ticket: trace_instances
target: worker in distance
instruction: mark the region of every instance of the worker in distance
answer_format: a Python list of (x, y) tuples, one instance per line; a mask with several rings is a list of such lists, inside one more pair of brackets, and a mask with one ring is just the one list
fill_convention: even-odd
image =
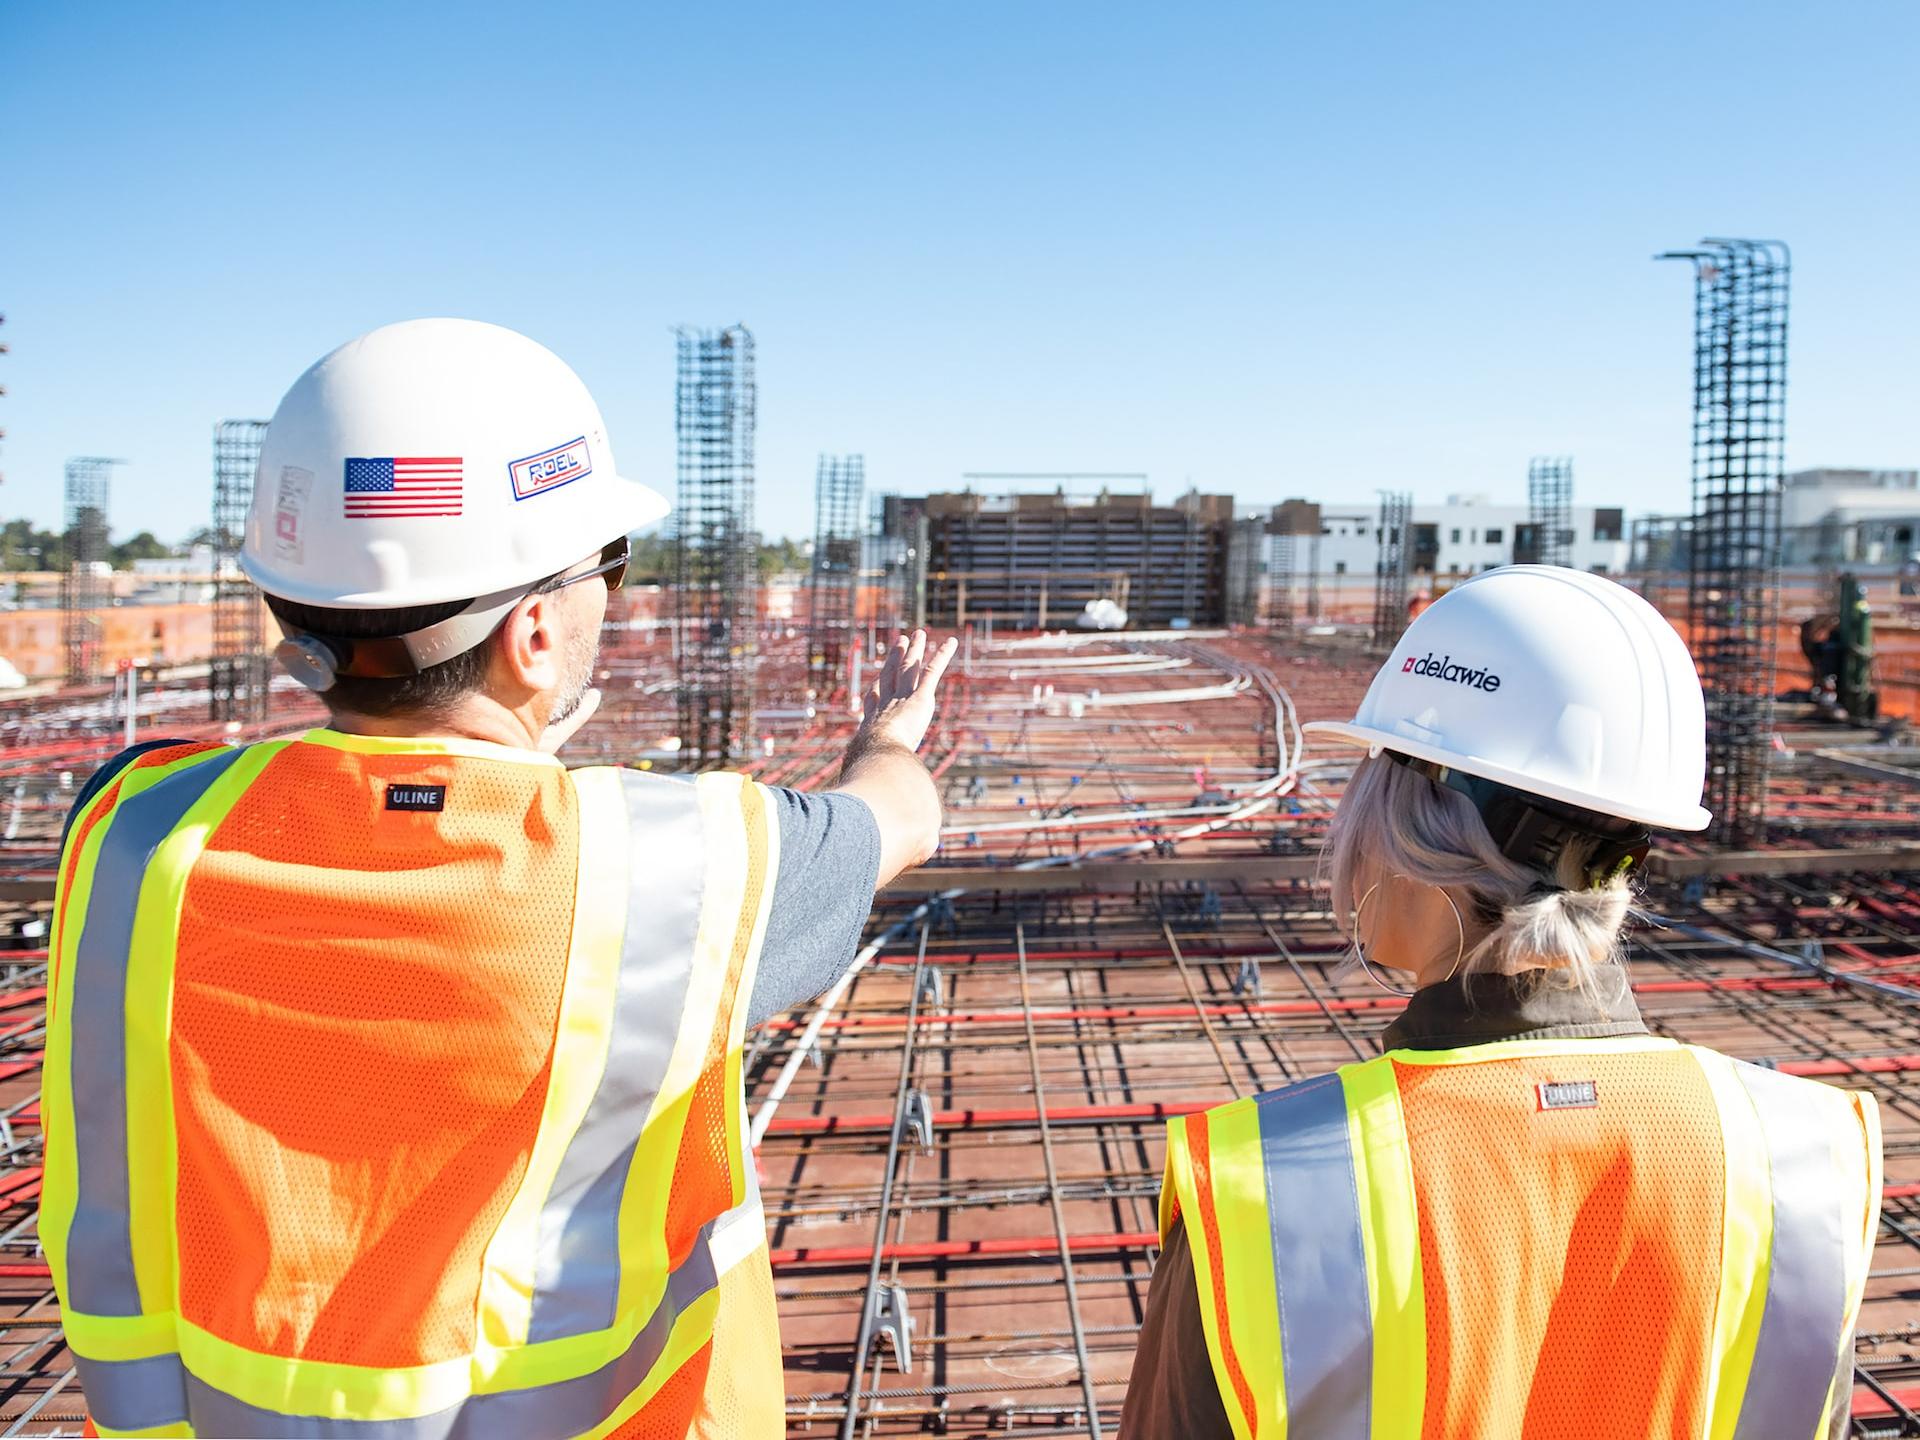
[(593, 714), (595, 648), (635, 530), (662, 518), (664, 498), (621, 476), (594, 400), (564, 362), (523, 335), (467, 320), (422, 320), (377, 329), (327, 355), (293, 383), (265, 434), (242, 559), (285, 633), (279, 659), (328, 705), (329, 725), (247, 747), (168, 743), (124, 753), (82, 795), (63, 847), (50, 975), (43, 1239), (96, 1433), (428, 1440), (602, 1436), (770, 1438), (785, 1433), (783, 1375), (767, 1244), (742, 1105), (742, 1032), (830, 988), (851, 960), (876, 886), (933, 853), (941, 818), (936, 789), (917, 755), (953, 645), (902, 636), (877, 674), (835, 790), (808, 796), (716, 772), (689, 782), (611, 766), (568, 771), (553, 754)]
[(1880, 1142), (1875, 1100), (1648, 1034), (1622, 961), (1622, 932), (1652, 831), (1703, 829), (1704, 719), (1701, 684), (1679, 635), (1646, 601), (1610, 581), (1567, 568), (1516, 565), (1473, 577), (1413, 619), (1352, 720), (1305, 727), (1365, 751), (1333, 819), (1326, 855), (1334, 906), (1368, 975), (1409, 1000), (1370, 1061), (1171, 1122), (1160, 1218), (1163, 1239), (1123, 1415), (1125, 1440), (1414, 1440), (1643, 1440), (1654, 1436), (1794, 1440), (1845, 1434), (1852, 1390), (1852, 1335), (1878, 1225)]

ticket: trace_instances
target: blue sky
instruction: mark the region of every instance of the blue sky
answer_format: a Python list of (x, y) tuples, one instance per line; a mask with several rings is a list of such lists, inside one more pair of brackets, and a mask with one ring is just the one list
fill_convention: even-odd
[(1650, 255), (1713, 233), (1785, 238), (1795, 247), (1788, 464), (1920, 466), (1920, 107), (1913, 98), (1920, 12), (1909, 0), (1839, 3), (1144, 5), (1048, 0), (873, 4), (22, 4), (0, 6), (0, 366), (0, 514), (56, 522), (67, 455), (121, 455), (113, 528), (179, 536), (206, 521), (213, 422), (269, 414), (288, 382), (331, 346), (378, 323), (425, 314), (473, 315), (527, 331), (565, 356), (596, 391), (627, 474), (671, 486), (673, 324), (748, 323), (760, 342), (760, 522), (770, 534), (810, 532), (816, 454), (861, 450), (874, 489), (948, 488), (963, 471), (1145, 470), (1163, 494), (1194, 484), (1254, 501), (1369, 496), (1380, 486), (1522, 498), (1529, 454), (1573, 454), (1578, 499), (1645, 510), (1684, 505), (1691, 331), (1690, 273)]

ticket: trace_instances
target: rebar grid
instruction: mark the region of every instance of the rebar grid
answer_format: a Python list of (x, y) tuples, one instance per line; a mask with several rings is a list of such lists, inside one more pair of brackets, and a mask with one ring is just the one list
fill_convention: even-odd
[(1572, 517), (1573, 462), (1571, 457), (1535, 457), (1530, 461), (1528, 478), (1529, 532), (1524, 541), (1516, 544), (1516, 559), (1525, 563), (1565, 566), (1571, 562), (1573, 536)]
[(1372, 642), (1376, 649), (1389, 649), (1395, 644), (1408, 622), (1407, 607), (1413, 545), (1411, 492), (1384, 491), (1380, 491), (1380, 508), (1377, 527), (1378, 544), (1372, 629)]
[(758, 557), (753, 498), (756, 391), (753, 336), (744, 326), (714, 331), (679, 328), (676, 415), (678, 490), (674, 519), (679, 756), (685, 769), (710, 769), (742, 759), (752, 746), (755, 659), (758, 647)]
[(864, 510), (864, 457), (858, 454), (841, 457), (821, 455), (816, 476), (816, 519), (814, 545), (808, 587), (808, 676), (825, 699), (847, 684), (846, 665), (857, 646), (855, 624), (866, 528)]
[(1705, 804), (1715, 815), (1712, 835), (1732, 845), (1764, 842), (1774, 714), (1774, 630), (1779, 586), (1781, 481), (1784, 449), (1790, 253), (1783, 242), (1708, 238), (1695, 249), (1671, 252), (1659, 258), (1689, 260), (1695, 272), (1695, 349), (1692, 442), (1693, 516), (1689, 534), (1688, 636), (1706, 694), (1709, 771)]
[[(239, 568), (239, 557), (253, 494), (255, 474), (267, 426), (266, 420), (227, 420), (216, 425), (214, 441), (214, 479), (212, 515), (214, 594), (209, 717), (216, 721), (258, 722), (266, 717), (271, 676), (259, 593)], [(280, 484), (310, 487), (311, 475), (287, 475)], [(292, 498), (294, 504), (305, 502), (304, 494)]]
[(75, 457), (66, 462), (64, 488), (67, 568), (62, 587), (63, 639), (66, 655), (66, 677), (68, 684), (86, 684), (100, 674), (101, 612), (110, 601), (108, 508), (112, 467), (123, 462), (100, 457)]
[[(812, 1030), (819, 1066), (803, 1060), (759, 1152), (781, 1306), (792, 1434), (1113, 1434), (1150, 1283), (1165, 1119), (1370, 1057), (1400, 1002), (1341, 969), (1344, 942), (1310, 865), (1351, 760), (1343, 754), (1283, 756), (1285, 718), (1265, 686), (1283, 684), (1304, 717), (1351, 713), (1372, 672), (1361, 651), (1281, 637), (1189, 633), (1177, 638), (1088, 637), (1042, 646), (1006, 637), (955, 662), (940, 727), (926, 751), (947, 798), (946, 864), (955, 873), (1025, 864), (1070, 870), (1120, 846), (1136, 857), (1116, 878), (1040, 891), (984, 888), (942, 901), (891, 891), (876, 903), (876, 932), (921, 911)], [(1786, 746), (1769, 796), (1772, 847), (1751, 858), (1668, 845), (1674, 875), (1656, 881), (1633, 943), (1633, 982), (1654, 1030), (1876, 1093), (1882, 1102), (1887, 1158), (1885, 1216), (1861, 1327), (1855, 1434), (1920, 1434), (1901, 1414), (1920, 1402), (1920, 1322), (1911, 1297), (1920, 1251), (1920, 1016), (1901, 992), (1920, 989), (1920, 887), (1909, 862), (1834, 869), (1834, 856), (1920, 837), (1920, 785), (1847, 769), (1849, 732), (1799, 729), (1783, 711)], [(0, 1109), (9, 1127), (0, 1208), (0, 1297), (19, 1348), (1, 1370), (0, 1431), (75, 1433), (81, 1409), (33, 1237), (44, 956), (23, 950), (0, 985)], [(112, 742), (81, 735), (73, 699), (60, 711), (0, 706), (0, 803), (7, 805), (6, 870), (15, 877), (46, 876), (72, 789)], [(827, 784), (847, 724), (794, 718), (757, 772), (772, 783)], [(665, 733), (673, 722), (667, 630), (647, 641), (634, 629), (606, 659)], [(809, 1036), (807, 1011), (774, 1020), (749, 1037), (750, 1110)], [(857, 1345), (872, 1295), (898, 1287), (906, 1302), (914, 1371), (901, 1374), (891, 1343)], [(768, 648), (758, 684), (788, 686), (807, 669), (797, 638)], [(1248, 814), (1245, 797), (1295, 758), (1295, 784)], [(1228, 867), (1201, 881), (1158, 878), (1189, 858)], [(1774, 876), (1741, 870), (1798, 855), (1809, 870)], [(1258, 867), (1299, 863), (1301, 871), (1279, 880)]]

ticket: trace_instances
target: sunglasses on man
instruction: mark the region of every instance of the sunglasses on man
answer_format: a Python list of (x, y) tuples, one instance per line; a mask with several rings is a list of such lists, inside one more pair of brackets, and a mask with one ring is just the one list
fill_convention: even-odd
[(630, 537), (623, 535), (602, 548), (598, 565), (577, 574), (564, 573), (534, 588), (537, 593), (548, 593), (599, 576), (604, 576), (609, 592), (621, 589), (630, 560), (631, 550)]

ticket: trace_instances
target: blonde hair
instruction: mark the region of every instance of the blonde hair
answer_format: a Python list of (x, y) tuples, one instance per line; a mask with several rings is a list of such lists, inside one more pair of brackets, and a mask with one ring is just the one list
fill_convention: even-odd
[[(1505, 856), (1494, 842), (1474, 805), (1464, 796), (1382, 755), (1370, 756), (1356, 770), (1332, 822), (1322, 862), (1331, 883), (1335, 917), (1344, 932), (1354, 925), (1356, 878), (1367, 865), (1380, 877), (1396, 875), (1462, 896), (1490, 932), (1466, 948), (1455, 973), (1560, 971), (1567, 982), (1594, 996), (1603, 970), (1622, 958), (1622, 934), (1632, 897), (1626, 878), (1618, 876), (1598, 888), (1588, 888), (1587, 863), (1597, 842), (1575, 842), (1560, 852), (1554, 874), (1546, 876)], [(1436, 939), (1435, 957), (1454, 947), (1454, 935)]]

